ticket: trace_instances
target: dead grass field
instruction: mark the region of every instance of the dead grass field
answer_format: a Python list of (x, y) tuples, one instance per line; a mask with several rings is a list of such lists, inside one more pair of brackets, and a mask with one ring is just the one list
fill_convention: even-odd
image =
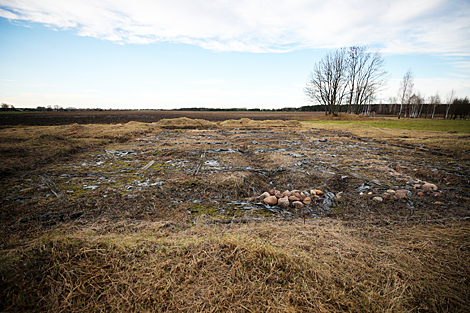
[[(180, 118), (152, 123), (133, 122), (109, 125), (19, 126), (0, 129), (1, 190), (0, 195), (0, 311), (36, 311), (253, 312), (468, 312), (470, 308), (470, 164), (466, 152), (468, 141), (462, 133), (400, 131), (368, 126), (300, 123), (296, 121), (254, 121), (250, 119), (215, 121)], [(247, 199), (270, 189), (306, 190), (316, 188), (334, 196), (329, 203), (313, 204), (302, 211), (262, 206)], [(413, 187), (419, 180), (438, 186), (439, 196), (429, 192), (420, 196)], [(410, 191), (404, 199), (385, 195), (389, 189)], [(373, 201), (376, 196), (384, 197), (382, 202)]]

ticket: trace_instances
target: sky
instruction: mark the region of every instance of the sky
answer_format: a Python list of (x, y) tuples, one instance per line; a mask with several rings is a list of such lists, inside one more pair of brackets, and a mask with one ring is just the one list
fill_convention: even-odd
[(439, 93), (443, 101), (453, 89), (457, 97), (470, 96), (470, 0), (330, 0), (326, 1), (312, 0), (197, 0), (0, 0), (0, 102), (11, 104), (18, 108), (57, 105), (62, 107), (116, 109), (167, 109), (201, 107), (214, 108), (254, 108), (269, 109), (310, 105), (303, 91), (312, 67), (329, 51), (342, 47), (367, 45), (373, 51), (380, 51), (383, 55), (389, 75), (388, 83), (378, 96), (378, 102), (397, 95), (400, 80), (408, 69), (413, 71), (415, 91), (426, 97)]

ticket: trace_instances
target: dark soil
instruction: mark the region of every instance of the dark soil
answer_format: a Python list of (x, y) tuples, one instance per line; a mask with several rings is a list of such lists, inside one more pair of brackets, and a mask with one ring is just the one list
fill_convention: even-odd
[(131, 121), (152, 123), (150, 122), (157, 122), (162, 119), (169, 119), (182, 117), (186, 117), (194, 119), (203, 119), (211, 121), (223, 121), (229, 119), (234, 119), (249, 118), (255, 120), (287, 120), (291, 119), (304, 120), (312, 119), (316, 116), (325, 114), (321, 112), (259, 112), (255, 113), (251, 112), (217, 112), (195, 111), (77, 111), (75, 112), (31, 112), (8, 114), (0, 114), (0, 126), (10, 125), (39, 126), (64, 125), (75, 124), (107, 124), (126, 123)]

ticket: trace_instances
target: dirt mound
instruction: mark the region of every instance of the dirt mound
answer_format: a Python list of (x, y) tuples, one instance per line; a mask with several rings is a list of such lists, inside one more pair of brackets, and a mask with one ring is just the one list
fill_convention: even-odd
[(192, 119), (184, 117), (172, 119), (163, 119), (157, 122), (156, 125), (161, 128), (166, 129), (210, 129), (217, 128), (217, 124), (212, 122), (201, 119)]
[(295, 120), (267, 120), (261, 121), (244, 118), (237, 120), (230, 119), (222, 122), (213, 122), (202, 119), (192, 119), (184, 117), (171, 119), (163, 119), (154, 124), (163, 129), (206, 129), (229, 128), (256, 129), (262, 129), (278, 127), (297, 127), (301, 125), (299, 121)]
[(299, 121), (295, 120), (286, 120), (288, 121), (280, 120), (273, 120), (257, 121), (246, 118), (243, 118), (238, 120), (226, 120), (218, 124), (224, 127), (236, 127), (257, 129), (277, 127), (297, 127), (301, 125)]

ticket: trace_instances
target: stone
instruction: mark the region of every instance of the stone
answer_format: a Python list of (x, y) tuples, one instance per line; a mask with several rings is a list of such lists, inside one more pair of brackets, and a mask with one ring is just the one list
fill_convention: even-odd
[(314, 192), (315, 190), (316, 195), (320, 195), (319, 196), (323, 195), (323, 191), (315, 189)]
[(316, 195), (316, 191), (314, 190), (310, 190), (310, 195), (315, 196)]
[(418, 192), (417, 195), (421, 196), (425, 196), (426, 195), (422, 192)]
[(435, 203), (434, 201), (434, 204), (439, 205), (444, 205), (446, 204), (440, 201), (436, 201)]
[(375, 197), (374, 196), (373, 200), (379, 202), (383, 202), (383, 198), (381, 197), (377, 197), (379, 196)]
[(269, 193), (272, 197), (273, 196), (275, 195), (275, 190), (270, 190)]
[(372, 195), (374, 193), (372, 192), (368, 192), (368, 195)]
[(395, 191), (390, 189), (391, 190), (388, 190), (385, 192), (391, 195), (394, 195), (396, 192)]
[(320, 203), (324, 202), (323, 201), (323, 198), (319, 197), (315, 199), (315, 202)]
[(270, 196), (269, 192), (265, 192), (259, 196), (260, 201), (261, 200), (265, 200), (264, 199)]
[(415, 189), (421, 189), (422, 185), (421, 187), (421, 184), (415, 184), (413, 187), (413, 189), (417, 190)]
[(432, 196), (435, 197), (440, 197), (441, 195), (441, 193), (439, 192), (436, 192), (432, 193)]
[(295, 192), (293, 195), (298, 198), (301, 199), (300, 193), (299, 192)]
[(281, 192), (277, 190), (275, 191), (275, 195), (277, 198), (281, 198), (282, 196)]
[(302, 202), (298, 201), (294, 201), (292, 205), (293, 205), (294, 208), (299, 209), (303, 208), (304, 206), (304, 204)]
[(402, 189), (396, 191), (396, 195), (400, 198), (406, 198), (408, 195), (408, 190)]
[(438, 188), (435, 184), (431, 184), (427, 183), (422, 186), (422, 189), (426, 191), (437, 191), (438, 189)]
[(267, 197), (263, 200), (264, 202), (265, 203), (269, 205), (276, 205), (278, 202), (278, 198), (274, 196), (271, 196)]
[(303, 199), (303, 203), (307, 205), (310, 205), (312, 203), (312, 199), (310, 197), (306, 197)]
[(291, 201), (300, 201), (300, 199), (298, 197), (294, 196), (290, 196), (289, 199)]
[(281, 194), (284, 196), (285, 198), (285, 196), (289, 197), (293, 194), (288, 190), (286, 190)]
[(287, 208), (289, 205), (289, 199), (287, 197), (283, 197), (278, 199), (278, 205), (283, 208)]
[(302, 193), (299, 194), (299, 199), (302, 201), (307, 197)]

